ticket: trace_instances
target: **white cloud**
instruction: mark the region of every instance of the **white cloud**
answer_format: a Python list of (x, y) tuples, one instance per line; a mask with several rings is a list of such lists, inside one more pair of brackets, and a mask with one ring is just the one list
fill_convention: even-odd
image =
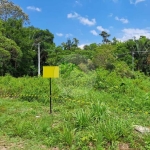
[(65, 35), (66, 38), (70, 38), (69, 37), (73, 36), (73, 35), (69, 33)]
[(146, 0), (130, 0), (130, 4), (135, 4), (135, 5), (141, 2), (144, 2)]
[(61, 33), (56, 33), (57, 36), (62, 37), (64, 35)]
[(37, 7), (33, 6), (28, 6), (27, 9), (30, 10), (41, 12), (41, 9)]
[(100, 31), (104, 31), (109, 32), (109, 30), (104, 28), (101, 26), (97, 26), (97, 29)]
[(79, 17), (79, 13), (78, 15), (75, 11), (74, 14), (70, 13), (71, 14), (67, 14), (67, 18), (78, 18)]
[(139, 36), (147, 36), (145, 37), (150, 38), (150, 29), (146, 28), (147, 29), (143, 29), (135, 28), (137, 29), (133, 28), (126, 28), (122, 30), (123, 34), (122, 38), (119, 38), (120, 41), (125, 41), (129, 39), (133, 39), (133, 37), (136, 37), (137, 39), (141, 37)]
[(85, 45), (89, 45), (91, 43), (83, 43), (85, 44), (80, 44), (78, 47), (82, 49), (83, 49)]
[(99, 34), (94, 30), (92, 30), (89, 32), (96, 36)]
[(77, 0), (75, 2), (76, 5), (82, 6), (81, 2)]
[(74, 36), (70, 33), (65, 34), (61, 33), (56, 33), (57, 36), (62, 37), (68, 38), (72, 36)]
[(71, 13), (67, 15), (67, 18), (75, 18), (79, 20), (81, 24), (82, 23), (83, 25), (87, 25), (91, 26), (96, 24), (96, 20), (94, 19), (89, 20), (88, 18), (83, 17), (77, 13), (75, 12), (73, 13)]
[(82, 24), (91, 26), (96, 24), (96, 20), (94, 19), (91, 20), (91, 22), (88, 18), (80, 17), (79, 18), (79, 19)]
[(125, 24), (129, 23), (128, 19), (122, 18), (118, 18), (116, 15), (115, 20), (120, 21), (124, 24)]

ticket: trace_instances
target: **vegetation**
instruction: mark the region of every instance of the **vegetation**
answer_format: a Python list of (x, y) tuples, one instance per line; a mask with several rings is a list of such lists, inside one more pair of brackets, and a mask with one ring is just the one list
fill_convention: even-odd
[[(113, 150), (119, 149), (119, 146), (125, 144), (134, 149), (145, 149), (149, 148), (150, 139), (148, 134), (142, 135), (134, 130), (134, 125), (149, 126), (149, 108), (150, 104), (149, 100), (150, 94), (149, 95), (150, 86), (149, 78), (139, 73), (134, 74), (134, 79), (123, 77), (122, 76), (127, 74), (120, 74), (120, 70), (116, 70), (111, 72), (103, 69), (99, 69), (95, 71), (91, 71), (87, 73), (82, 72), (75, 66), (71, 64), (60, 65), (61, 69), (61, 77), (57, 79), (52, 79), (52, 89), (53, 113), (49, 115), (49, 80), (41, 77), (27, 77), (15, 78), (8, 75), (0, 78), (1, 95), (0, 102), (0, 109), (1, 115), (0, 117), (1, 137), (7, 139), (8, 137), (11, 142), (16, 139), (18, 143), (17, 147), (19, 148), (19, 142), (21, 141), (23, 149), (34, 147), (31, 149), (37, 149), (37, 142), (39, 147), (46, 146), (42, 149), (52, 148), (56, 147), (60, 149), (115, 149)], [(30, 139), (31, 142), (28, 144), (25, 143)], [(10, 145), (6, 141), (5, 145)]]
[[(141, 125), (149, 128), (150, 120), (149, 112), (150, 103), (149, 98), (150, 84), (149, 80), (150, 64), (150, 39), (142, 35), (139, 39), (133, 39), (123, 42), (118, 41), (114, 36), (112, 41), (108, 39), (110, 35), (106, 31), (102, 31), (99, 35), (104, 39), (101, 44), (93, 43), (86, 45), (82, 50), (78, 47), (79, 41), (77, 38), (69, 39), (57, 47), (53, 41), (54, 36), (48, 29), (43, 30), (32, 26), (24, 26), (29, 20), (28, 15), (23, 12), (20, 7), (7, 0), (0, 0), (0, 7), (5, 11), (0, 11), (0, 130), (0, 149), (8, 148), (9, 149), (55, 149), (76, 150), (74, 149), (93, 150), (102, 150), (106, 149), (115, 150), (121, 150), (123, 146), (133, 149), (139, 149), (141, 150), (150, 149), (150, 138), (149, 134), (142, 134), (134, 130), (134, 125)], [(52, 103), (53, 113), (49, 115), (49, 80), (41, 77), (37, 77), (37, 68), (38, 64), (37, 57), (37, 53), (38, 45), (40, 45), (41, 55), (41, 74), (43, 65), (58, 65), (60, 68), (60, 78), (56, 79), (52, 79)]]

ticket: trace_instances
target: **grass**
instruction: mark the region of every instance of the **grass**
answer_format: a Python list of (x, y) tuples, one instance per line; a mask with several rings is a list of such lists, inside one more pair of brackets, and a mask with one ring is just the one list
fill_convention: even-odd
[[(149, 99), (150, 95), (147, 91), (149, 90), (149, 78), (141, 77), (134, 79), (120, 78), (119, 81), (125, 83), (124, 87), (119, 87), (118, 79), (115, 83), (103, 86), (99, 89), (101, 83), (97, 82), (96, 75), (94, 78), (94, 74), (88, 75), (82, 73), (82, 77), (78, 71), (71, 74), (70, 77), (72, 77), (66, 85), (68, 78), (62, 76), (59, 80), (53, 80), (53, 113), (49, 114), (49, 94), (48, 80), (41, 78), (35, 78), (25, 77), (16, 79), (9, 76), (1, 77), (0, 84), (0, 92), (1, 96), (0, 101), (0, 148), (2, 149), (5, 145), (10, 149), (27, 149), (31, 150), (42, 149), (50, 149), (81, 150), (79, 149), (88, 150), (119, 150), (122, 144), (126, 144), (129, 148), (143, 150), (150, 148), (150, 135), (142, 135), (134, 130), (133, 125), (140, 125), (149, 127), (150, 122), (149, 109), (150, 104)], [(109, 82), (111, 82), (111, 75), (109, 78)], [(75, 82), (74, 78), (79, 79)], [(106, 78), (102, 79), (107, 82)]]

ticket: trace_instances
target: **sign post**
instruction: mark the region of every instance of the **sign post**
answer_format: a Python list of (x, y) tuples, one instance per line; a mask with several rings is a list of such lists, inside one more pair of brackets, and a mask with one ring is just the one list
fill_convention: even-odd
[(50, 86), (50, 115), (52, 112), (52, 95), (51, 90), (52, 92), (51, 83), (51, 78), (59, 78), (59, 67), (57, 66), (43, 66), (43, 78), (50, 78), (49, 82)]

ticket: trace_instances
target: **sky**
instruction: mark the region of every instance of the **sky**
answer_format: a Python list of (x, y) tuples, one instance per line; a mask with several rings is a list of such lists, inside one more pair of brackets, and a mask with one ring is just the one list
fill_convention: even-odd
[(134, 37), (138, 38), (142, 35), (150, 39), (150, 0), (12, 0), (15, 4), (20, 6), (27, 15), (28, 13), (30, 20), (30, 25), (42, 29), (48, 29), (54, 36), (54, 43), (58, 46), (63, 42), (67, 42), (67, 39), (71, 39), (76, 38), (79, 40), (79, 47), (83, 47), (84, 45), (88, 45), (92, 43), (98, 43), (96, 44), (102, 43), (102, 38), (99, 34), (103, 31), (105, 31), (111, 35), (109, 38), (110, 40), (114, 37), (121, 41), (125, 41), (129, 39), (133, 39)]

